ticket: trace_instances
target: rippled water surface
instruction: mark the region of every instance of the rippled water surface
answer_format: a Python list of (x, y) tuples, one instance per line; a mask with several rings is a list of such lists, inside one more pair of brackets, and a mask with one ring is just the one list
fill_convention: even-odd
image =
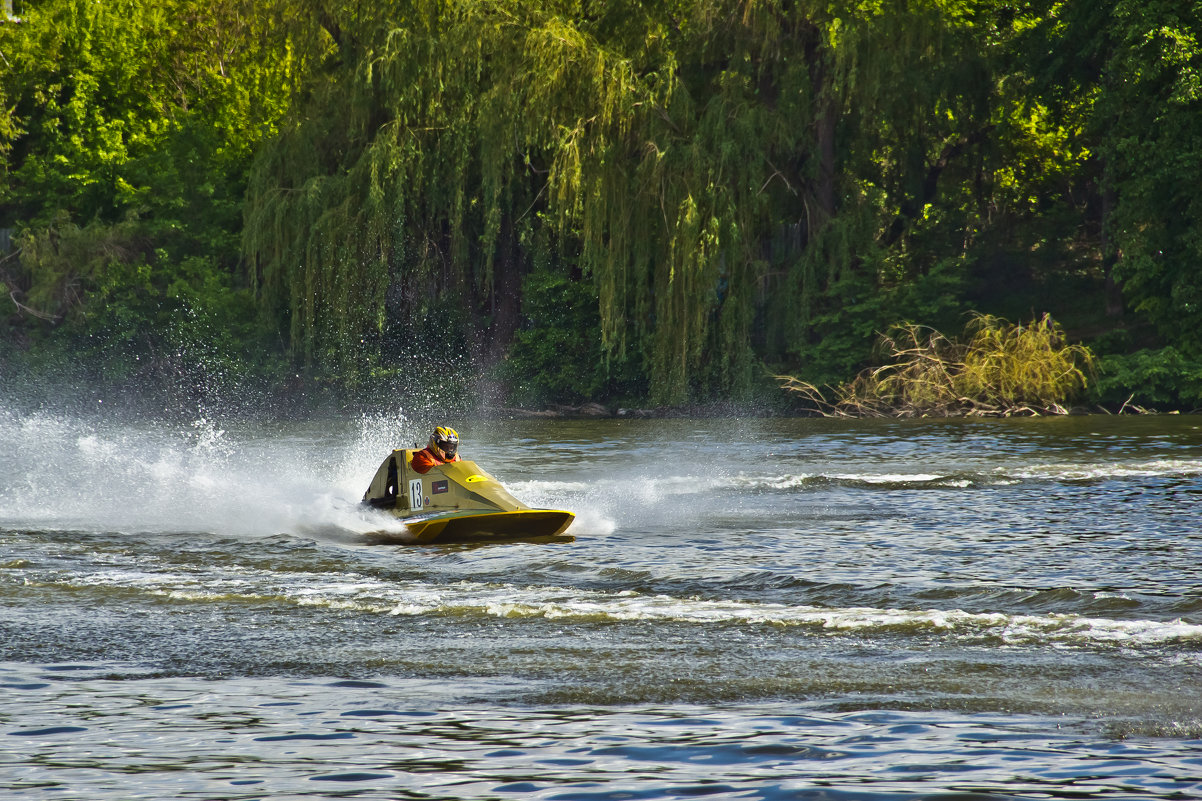
[(73, 799), (460, 798), (632, 799), (704, 796), (740, 798), (1183, 798), (1202, 796), (1202, 422), (1188, 417), (883, 422), (811, 420), (450, 421), (464, 437), (463, 450), (530, 504), (575, 510), (570, 541), (406, 546), (404, 526), (357, 503), (387, 450), (424, 438), (429, 421), (390, 416), (269, 425), (202, 419), (183, 425), (16, 411), (0, 404), (0, 797)]

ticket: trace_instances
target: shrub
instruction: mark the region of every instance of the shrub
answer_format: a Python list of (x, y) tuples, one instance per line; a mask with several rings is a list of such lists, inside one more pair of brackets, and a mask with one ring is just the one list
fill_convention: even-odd
[(835, 416), (923, 416), (994, 415), (1067, 413), (1067, 405), (1087, 389), (1095, 358), (1086, 346), (1066, 343), (1061, 327), (1047, 314), (1027, 324), (1012, 324), (991, 315), (976, 315), (966, 327), (963, 341), (952, 341), (934, 329), (911, 323), (899, 324), (877, 342), (887, 361), (884, 365), (865, 369), (851, 381), (833, 389), (835, 400), (830, 403), (816, 387), (787, 376), (780, 376), (784, 388), (805, 397), (823, 413)]
[(1127, 354), (1108, 355), (1099, 359), (1098, 370), (1099, 376), (1094, 391), (1099, 402), (1109, 405), (1123, 404), (1120, 408), (1153, 406), (1163, 408), (1181, 407), (1191, 409), (1202, 407), (1202, 361), (1171, 346), (1158, 349), (1143, 349)]

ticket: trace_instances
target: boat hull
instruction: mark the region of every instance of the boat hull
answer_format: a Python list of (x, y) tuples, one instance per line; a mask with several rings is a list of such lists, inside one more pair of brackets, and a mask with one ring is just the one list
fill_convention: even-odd
[(529, 509), (508, 511), (461, 510), (402, 518), (414, 542), (455, 541), (493, 539), (517, 539), (554, 537), (563, 533), (573, 522), (575, 515), (568, 510)]

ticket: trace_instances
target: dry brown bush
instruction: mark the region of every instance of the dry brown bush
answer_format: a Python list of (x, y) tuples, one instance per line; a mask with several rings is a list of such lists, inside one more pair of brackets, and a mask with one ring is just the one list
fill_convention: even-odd
[(833, 400), (813, 385), (790, 376), (777, 376), (784, 388), (805, 398), (816, 411), (828, 416), (849, 417), (992, 416), (1067, 414), (1069, 404), (1087, 388), (1095, 358), (1086, 346), (1066, 343), (1062, 328), (1047, 314), (1026, 324), (1013, 324), (992, 315), (976, 315), (965, 328), (964, 341), (951, 340), (932, 328), (910, 323), (900, 324), (879, 338), (879, 346), (886, 364), (865, 369), (851, 381), (830, 389)]

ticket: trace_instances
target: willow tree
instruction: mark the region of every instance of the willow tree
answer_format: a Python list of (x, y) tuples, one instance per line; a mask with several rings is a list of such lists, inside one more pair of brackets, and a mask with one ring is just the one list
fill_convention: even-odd
[[(804, 360), (818, 343), (823, 315), (836, 314), (847, 328), (839, 288), (852, 281), (861, 296), (912, 280), (928, 268), (908, 257), (905, 247), (938, 194), (941, 171), (982, 138), (989, 125), (986, 97), (992, 90), (979, 15), (986, 2), (863, 2), (836, 8), (825, 2), (694, 3), (669, 37), (673, 61), (658, 74), (674, 76), (654, 109), (644, 109), (615, 152), (594, 150), (579, 185), (586, 262), (598, 277), (607, 347), (622, 349), (631, 333), (642, 343), (661, 399), (678, 402), (700, 387), (728, 393), (749, 384), (757, 358)], [(863, 357), (870, 353), (873, 328), (892, 322), (876, 314), (858, 335)]]
[[(249, 198), (245, 244), (264, 296), (289, 323), (292, 343), (307, 366), (353, 373), (364, 361), (363, 341), (377, 339), (391, 318), (421, 317), (433, 306), (455, 306), (478, 359), (496, 358), (518, 322), (518, 279), (530, 262), (529, 242), (569, 239), (581, 213), (577, 190), (590, 151), (606, 149), (605, 137), (630, 125), (641, 105), (654, 106), (654, 81), (637, 74), (634, 60), (611, 49), (549, 3), (420, 2), (380, 4), (366, 10), (347, 4), (312, 16), (329, 35), (328, 63), (313, 76), (293, 127), (259, 160)], [(611, 17), (619, 29), (632, 24), (622, 15)]]
[(812, 322), (839, 277), (865, 271), (872, 289), (884, 278), (876, 251), (901, 241), (929, 203), (930, 165), (972, 131), (962, 92), (943, 66), (977, 50), (963, 2), (866, 2), (835, 12), (827, 2), (702, 0), (655, 3), (437, 2), (321, 5), (306, 17), (327, 36), (327, 59), (305, 88), (292, 127), (260, 156), (249, 196), (245, 242), (263, 296), (289, 324), (293, 346), (307, 365), (352, 372), (391, 318), (409, 316), (437, 303), (457, 305), (479, 354), (501, 352), (516, 322), (516, 277), (529, 268), (535, 243), (552, 244), (556, 269), (577, 269), (596, 285), (604, 350), (612, 360), (640, 362), (658, 402), (676, 403), (706, 392), (730, 393), (749, 386), (758, 357), (774, 348), (795, 357), (811, 345)]

